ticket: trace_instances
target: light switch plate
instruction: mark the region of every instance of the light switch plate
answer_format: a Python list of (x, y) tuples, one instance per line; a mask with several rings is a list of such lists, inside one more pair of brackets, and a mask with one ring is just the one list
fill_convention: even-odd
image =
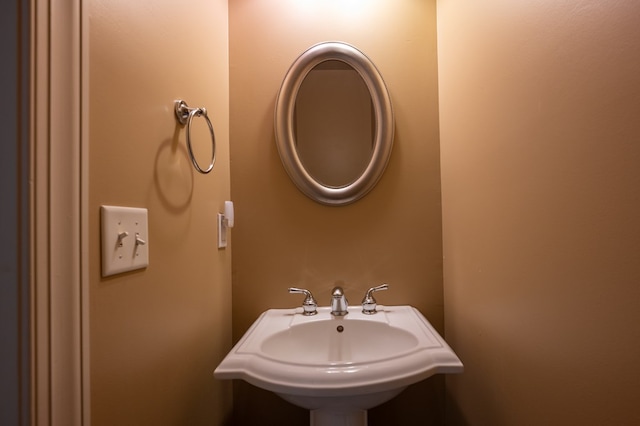
[(102, 277), (147, 267), (149, 263), (148, 213), (146, 208), (111, 206), (102, 205), (101, 210), (102, 271)]
[(217, 214), (218, 222), (218, 248), (226, 248), (227, 246), (227, 230), (229, 228), (225, 225), (224, 220), (224, 215), (219, 213)]

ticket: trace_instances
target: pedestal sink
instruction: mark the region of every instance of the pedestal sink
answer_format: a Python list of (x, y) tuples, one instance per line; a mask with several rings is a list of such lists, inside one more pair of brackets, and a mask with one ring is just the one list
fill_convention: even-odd
[(362, 426), (367, 424), (367, 410), (393, 398), (408, 386), (438, 373), (459, 373), (463, 371), (463, 364), (438, 333), (418, 310), (410, 306), (378, 306), (378, 312), (372, 316), (363, 314), (360, 307), (349, 307), (349, 314), (341, 317), (332, 316), (329, 308), (319, 307), (317, 315), (309, 316), (302, 315), (302, 309), (270, 309), (260, 316), (214, 371), (217, 379), (241, 379), (261, 388), (271, 391), (297, 406), (310, 409), (311, 426)]

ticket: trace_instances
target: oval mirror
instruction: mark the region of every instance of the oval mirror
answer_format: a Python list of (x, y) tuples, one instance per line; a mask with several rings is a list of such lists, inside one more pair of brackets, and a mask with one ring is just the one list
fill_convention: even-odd
[(330, 205), (341, 205), (351, 203), (362, 197), (372, 189), (380, 178), (388, 162), (393, 144), (394, 122), (390, 98), (382, 77), (372, 62), (361, 52), (353, 46), (339, 42), (325, 42), (313, 46), (304, 52), (291, 66), (285, 77), (277, 97), (275, 112), (275, 131), (277, 147), (283, 164), (291, 179), (302, 192), (317, 202)]

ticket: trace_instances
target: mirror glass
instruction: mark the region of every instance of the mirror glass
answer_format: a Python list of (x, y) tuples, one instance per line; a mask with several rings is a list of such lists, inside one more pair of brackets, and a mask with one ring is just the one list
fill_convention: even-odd
[(295, 127), (296, 149), (303, 166), (315, 180), (324, 185), (335, 188), (343, 187), (354, 182), (364, 171), (372, 156), (375, 130), (372, 101), (367, 86), (356, 70), (343, 61), (331, 60), (316, 65), (305, 77), (297, 94), (295, 110)]
[(296, 59), (285, 76), (276, 101), (275, 116), (275, 133), (278, 150), (285, 169), (296, 186), (305, 194), (319, 203), (330, 205), (342, 205), (352, 203), (370, 192), (381, 177), (388, 162), (393, 144), (394, 123), (390, 97), (381, 75), (371, 60), (353, 46), (340, 42), (327, 42), (312, 46)]

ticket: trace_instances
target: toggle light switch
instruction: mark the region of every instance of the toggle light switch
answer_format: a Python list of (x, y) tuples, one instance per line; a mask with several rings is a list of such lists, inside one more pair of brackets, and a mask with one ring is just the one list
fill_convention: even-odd
[(147, 267), (149, 262), (148, 240), (148, 220), (147, 209), (115, 206), (101, 206), (102, 269), (102, 277)]

